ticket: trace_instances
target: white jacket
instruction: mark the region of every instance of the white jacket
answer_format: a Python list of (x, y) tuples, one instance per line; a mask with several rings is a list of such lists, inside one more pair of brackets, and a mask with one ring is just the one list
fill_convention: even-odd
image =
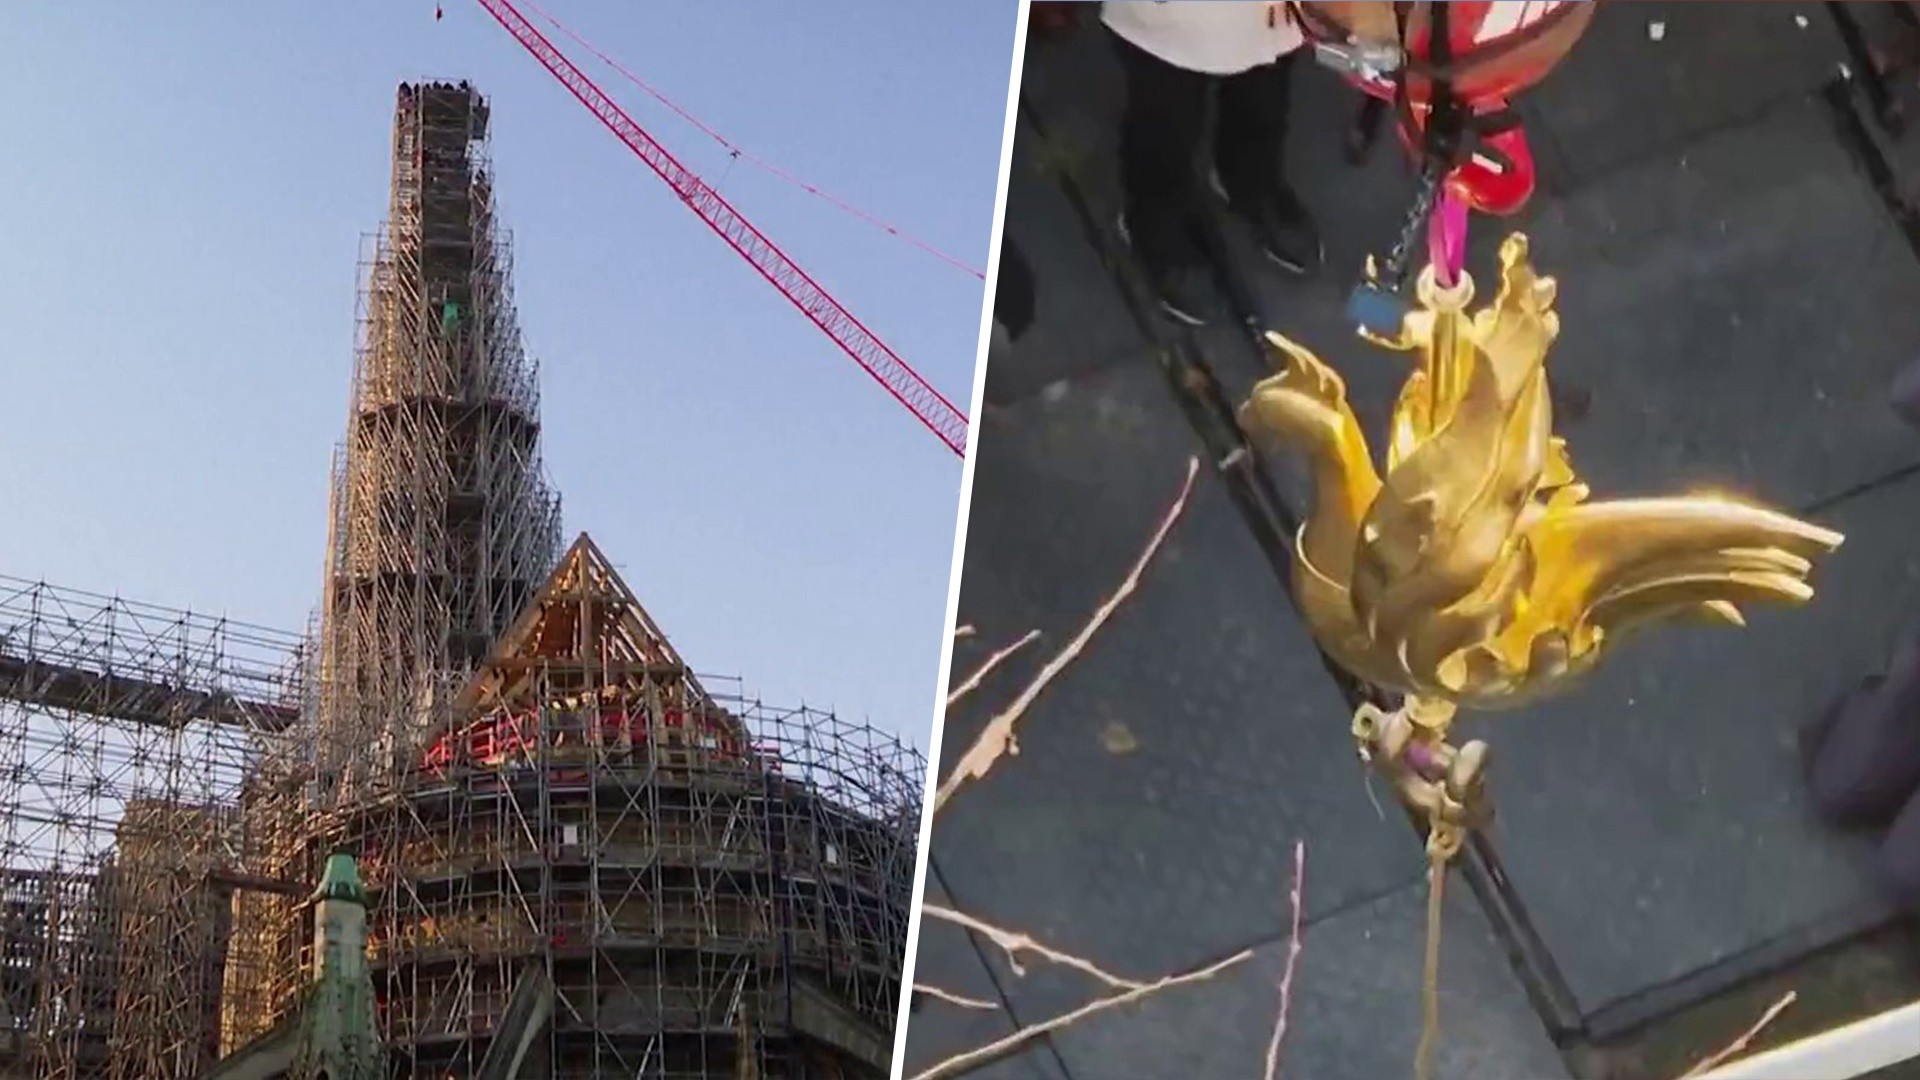
[(1295, 50), (1305, 41), (1284, 3), (1249, 2), (1245, 0), (1107, 0), (1102, 5), (1102, 20), (1108, 28), (1131, 44), (1176, 67), (1217, 76), (1233, 75), (1272, 61)]

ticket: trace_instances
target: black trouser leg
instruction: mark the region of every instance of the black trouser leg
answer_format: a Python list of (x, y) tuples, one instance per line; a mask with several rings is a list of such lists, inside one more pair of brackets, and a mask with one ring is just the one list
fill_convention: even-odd
[(1129, 232), (1143, 259), (1164, 264), (1195, 261), (1188, 225), (1196, 194), (1195, 158), (1203, 133), (1207, 98), (1216, 78), (1176, 67), (1113, 35), (1126, 73), (1126, 101), (1120, 129), (1121, 182)]
[(1290, 105), (1291, 75), (1297, 52), (1222, 80), (1214, 157), (1221, 181), (1234, 199), (1264, 200), (1285, 185), (1282, 166)]
[(1883, 680), (1869, 680), (1845, 698), (1824, 722), (1813, 746), (1808, 780), (1817, 810), (1833, 824), (1879, 826), (1889, 821), (1920, 787), (1920, 648), (1897, 658)]
[(1881, 874), (1901, 905), (1910, 912), (1920, 913), (1920, 794), (1916, 794), (1898, 814), (1881, 843), (1878, 858)]
[(1387, 102), (1380, 98), (1362, 94), (1345, 139), (1344, 150), (1345, 159), (1349, 165), (1358, 165), (1364, 160), (1377, 138), (1387, 111)]
[(1011, 237), (1003, 235), (999, 272), (993, 306), (993, 318), (1006, 328), (1010, 340), (1018, 340), (1034, 321), (1037, 307), (1035, 284), (1031, 269)]
[(1892, 390), (1892, 401), (1896, 410), (1910, 424), (1920, 428), (1920, 359), (1915, 359), (1897, 375)]

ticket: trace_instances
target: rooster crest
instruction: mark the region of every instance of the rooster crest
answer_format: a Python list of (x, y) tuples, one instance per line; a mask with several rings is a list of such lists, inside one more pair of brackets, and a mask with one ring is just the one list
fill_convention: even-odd
[(1558, 332), (1555, 281), (1535, 274), (1525, 237), (1515, 233), (1501, 246), (1499, 288), (1492, 303), (1470, 316), (1471, 278), (1443, 289), (1428, 268), (1417, 281), (1418, 304), (1394, 336), (1369, 339), (1415, 359), (1393, 410), (1382, 471), (1376, 465), (1338, 374), (1304, 347), (1274, 333), (1266, 341), (1281, 370), (1257, 384), (1240, 413), (1246, 428), (1304, 457), (1314, 486), (1311, 509), (1295, 540), (1292, 581), (1311, 632), (1333, 659), (1366, 682), (1406, 695), (1401, 714), (1443, 731), (1456, 707), (1495, 708), (1537, 699), (1591, 667), (1624, 632), (1653, 622), (1690, 619), (1740, 626), (1743, 605), (1806, 602), (1813, 560), (1838, 548), (1842, 535), (1742, 499), (1715, 493), (1593, 502), (1575, 473), (1564, 440), (1554, 436), (1545, 360)]

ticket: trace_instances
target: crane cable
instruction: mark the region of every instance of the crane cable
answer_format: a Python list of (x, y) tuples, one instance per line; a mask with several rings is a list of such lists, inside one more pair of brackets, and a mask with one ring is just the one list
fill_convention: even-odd
[(531, 0), (521, 0), (522, 6), (548, 23), (561, 33), (725, 149), (733, 160), (742, 160), (915, 247), (980, 280), (986, 280), (983, 271), (873, 214), (843, 200), (731, 141), (563, 23)]

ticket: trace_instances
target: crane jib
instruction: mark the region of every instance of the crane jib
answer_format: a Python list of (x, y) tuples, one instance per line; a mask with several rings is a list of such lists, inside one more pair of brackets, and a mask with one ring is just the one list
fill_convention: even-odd
[(886, 345), (779, 248), (691, 170), (682, 165), (547, 39), (509, 0), (475, 0), (614, 134), (672, 189), (678, 197), (857, 364), (957, 455), (964, 455), (969, 423), (967, 416)]

